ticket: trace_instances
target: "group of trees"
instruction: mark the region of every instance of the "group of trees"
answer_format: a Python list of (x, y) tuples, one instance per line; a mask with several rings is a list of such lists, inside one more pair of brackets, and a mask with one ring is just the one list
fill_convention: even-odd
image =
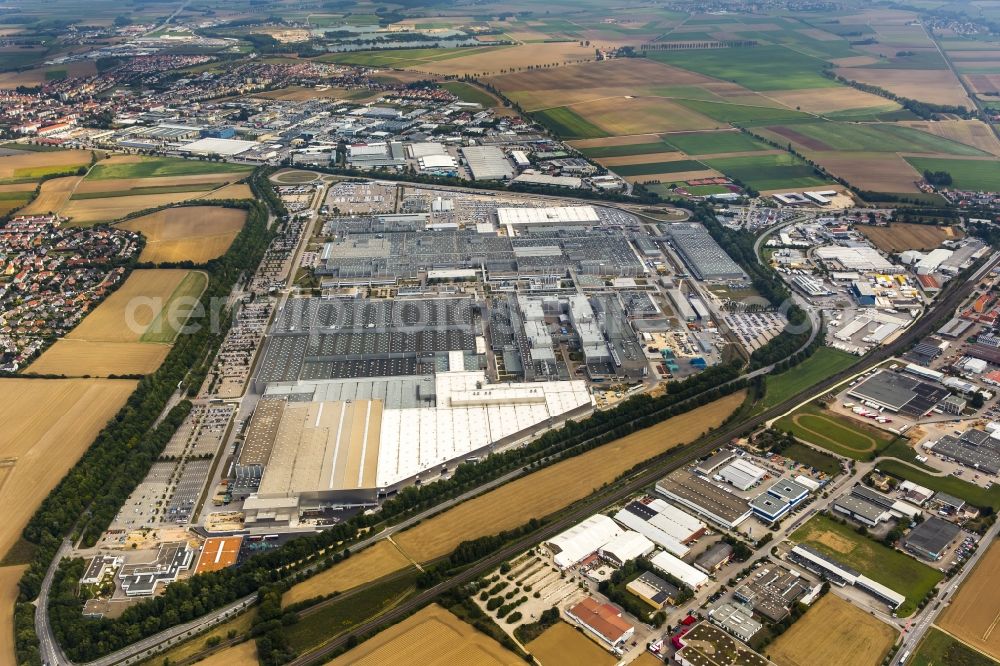
[(673, 600), (676, 605), (681, 605), (693, 596), (692, 591), (679, 580), (664, 572), (655, 569), (651, 563), (645, 558), (638, 558), (624, 563), (620, 568), (613, 572), (608, 580), (599, 583), (598, 588), (609, 600), (625, 609), (628, 613), (638, 618), (649, 620), (652, 625), (657, 628), (663, 625), (666, 620), (666, 614), (661, 611), (651, 615), (650, 610), (647, 604), (625, 590), (626, 584), (644, 572), (650, 572), (665, 580), (676, 587), (680, 591)]
[(894, 101), (899, 104), (905, 109), (925, 120), (933, 120), (944, 114), (955, 115), (968, 119), (975, 117), (975, 110), (971, 110), (964, 106), (935, 104), (900, 96), (878, 86), (863, 83), (838, 75), (830, 69), (825, 69), (822, 74), (847, 86)]
[(950, 173), (946, 171), (936, 171), (924, 170), (923, 175), (924, 179), (930, 184), (936, 187), (947, 187), (952, 185), (953, 179)]

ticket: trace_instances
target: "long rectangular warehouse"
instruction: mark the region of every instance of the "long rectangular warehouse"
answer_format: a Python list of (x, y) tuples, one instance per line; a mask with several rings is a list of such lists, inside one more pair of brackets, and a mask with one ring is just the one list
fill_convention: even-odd
[(671, 500), (694, 511), (694, 512), (727, 529), (732, 529), (751, 516), (752, 512), (748, 502), (713, 483), (686, 470), (680, 470), (660, 480), (656, 485), (656, 491)]
[(705, 574), (692, 566), (687, 564), (678, 558), (666, 552), (660, 552), (649, 561), (654, 567), (678, 580), (693, 590), (697, 590), (709, 581), (709, 577)]
[(744, 271), (718, 244), (700, 223), (676, 223), (667, 225), (669, 235), (674, 246), (694, 276), (702, 280), (747, 280), (748, 277)]

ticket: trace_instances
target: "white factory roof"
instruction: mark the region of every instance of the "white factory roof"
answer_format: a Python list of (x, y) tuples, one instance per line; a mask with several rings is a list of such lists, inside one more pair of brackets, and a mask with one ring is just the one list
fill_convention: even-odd
[(643, 535), (635, 531), (626, 531), (604, 544), (600, 549), (601, 555), (611, 557), (622, 563), (644, 556), (653, 551), (655, 547), (653, 542)]
[(584, 381), (559, 381), (524, 384), (512, 383), (490, 384), (482, 371), (438, 373), (435, 377), (436, 406), (405, 409), (385, 409), (382, 419), (377, 479), (379, 487), (385, 487), (485, 447), (492, 443), (582, 406), (591, 404), (591, 397)]
[(573, 566), (611, 541), (622, 534), (623, 530), (610, 518), (601, 514), (596, 514), (577, 525), (563, 532), (549, 540), (547, 544), (555, 553), (554, 562), (561, 568)]
[(627, 510), (623, 509), (615, 515), (615, 519), (623, 525), (643, 535), (657, 545), (679, 557), (685, 556), (691, 550), (679, 540), (675, 535), (671, 534), (639, 516)]
[(420, 143), (414, 143), (410, 145), (411, 154), (413, 158), (417, 158), (442, 155), (447, 155), (447, 150), (443, 144), (436, 142), (422, 142)]
[(947, 260), (952, 256), (953, 251), (948, 249), (940, 248), (931, 251), (918, 261), (916, 265), (918, 272), (932, 272), (936, 270)]
[(204, 138), (182, 146), (180, 149), (184, 152), (206, 155), (213, 154), (217, 154), (223, 156), (231, 156), (240, 154), (260, 145), (254, 141), (214, 138)]
[(687, 564), (676, 557), (666, 552), (660, 552), (651, 559), (650, 561), (653, 566), (663, 572), (671, 576), (693, 589), (697, 589), (709, 581), (709, 577), (705, 574), (692, 566)]
[(546, 174), (525, 172), (512, 179), (513, 183), (522, 183), (548, 185), (565, 187), (577, 189), (582, 187), (583, 181), (581, 178), (572, 176), (554, 176)]
[(457, 164), (454, 158), (449, 155), (429, 155), (418, 158), (418, 164), (421, 170), (440, 169), (453, 169), (457, 168)]
[(734, 486), (742, 490), (746, 490), (762, 479), (766, 474), (765, 470), (750, 463), (741, 458), (736, 458), (719, 471), (719, 475)]
[(836, 260), (847, 270), (855, 270), (865, 272), (875, 271), (884, 272), (899, 272), (899, 268), (892, 264), (874, 248), (865, 246), (859, 247), (825, 246), (814, 249), (814, 256), (824, 260)]
[(599, 223), (600, 219), (596, 209), (592, 206), (566, 206), (562, 207), (526, 208), (497, 208), (498, 223), (503, 226), (550, 225), (591, 224)]
[(513, 167), (501, 149), (493, 146), (472, 146), (460, 148), (461, 152), (466, 161), (475, 180), (499, 180), (513, 177), (514, 173)]

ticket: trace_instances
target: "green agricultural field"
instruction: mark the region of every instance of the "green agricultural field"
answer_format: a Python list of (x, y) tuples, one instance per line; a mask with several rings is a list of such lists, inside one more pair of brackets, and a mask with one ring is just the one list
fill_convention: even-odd
[(782, 189), (786, 188), (790, 189), (811, 187), (825, 185), (828, 181), (818, 176), (812, 167), (790, 154), (764, 154), (757, 156), (717, 158), (703, 160), (705, 164), (746, 185), (759, 191)]
[(898, 616), (907, 617), (914, 612), (918, 603), (944, 577), (942, 573), (898, 551), (860, 534), (852, 527), (843, 525), (823, 514), (817, 514), (792, 534), (789, 539), (798, 544), (805, 544), (859, 571), (866, 576), (905, 596), (906, 600), (897, 610)]
[(817, 150), (899, 152), (932, 153), (967, 156), (984, 156), (988, 154), (976, 148), (905, 126), (881, 123), (877, 124), (861, 124), (823, 121), (811, 123), (799, 123), (790, 128), (790, 131), (822, 144), (826, 148), (816, 147), (803, 142), (803, 147)]
[(376, 583), (351, 594), (343, 600), (334, 600), (319, 610), (304, 616), (296, 623), (281, 630), (290, 644), (299, 653), (315, 647), (364, 621), (383, 613), (410, 596), (416, 591), (416, 570), (411, 568), (402, 575), (392, 577), (382, 582)]
[(80, 165), (54, 165), (50, 166), (18, 168), (13, 171), (13, 177), (8, 179), (0, 179), (0, 183), (5, 184), (11, 184), (37, 181), (47, 176), (62, 175), (73, 175), (80, 169), (86, 169), (86, 164)]
[(704, 155), (735, 152), (746, 152), (770, 149), (770, 147), (758, 141), (753, 137), (738, 131), (730, 131), (687, 132), (675, 133), (663, 135), (663, 140), (672, 147), (689, 155)]
[(577, 149), (584, 155), (593, 159), (607, 158), (651, 154), (665, 152), (671, 149), (671, 146), (661, 142), (646, 143), (626, 145), (583, 148)]
[(193, 271), (187, 274), (171, 295), (160, 312), (140, 338), (140, 342), (163, 343), (173, 343), (179, 333), (179, 329), (187, 320), (192, 306), (201, 295), (207, 286), (207, 275), (200, 271)]
[(816, 116), (784, 108), (777, 108), (702, 100), (686, 99), (675, 99), (677, 103), (717, 121), (747, 127), (778, 124), (789, 124), (814, 121)]
[(998, 666), (998, 662), (972, 649), (938, 629), (931, 627), (918, 646), (916, 651), (908, 662), (909, 666)]
[(86, 178), (90, 180), (130, 179), (179, 176), (218, 173), (240, 173), (250, 171), (250, 166), (220, 162), (203, 161), (164, 157), (144, 159), (138, 162), (129, 163), (109, 164), (100, 163), (94, 166)]
[(721, 185), (708, 185), (688, 186), (682, 183), (677, 185), (693, 196), (708, 196), (716, 194), (724, 194), (732, 191), (728, 187)]
[(659, 174), (680, 173), (684, 172), (706, 170), (705, 165), (700, 162), (692, 160), (675, 160), (677, 161), (634, 164), (632, 165), (623, 165), (611, 167), (611, 170), (623, 177)]
[(812, 403), (778, 420), (773, 427), (791, 433), (800, 439), (843, 456), (859, 460), (872, 460), (895, 439), (894, 435), (873, 427), (827, 411), (815, 403)]
[(538, 111), (533, 113), (534, 119), (544, 125), (561, 138), (568, 139), (599, 138), (609, 136), (607, 132), (584, 118), (568, 107), (557, 107)]
[(906, 159), (918, 172), (922, 173), (926, 170), (937, 172), (944, 171), (952, 175), (954, 188), (983, 191), (1000, 191), (1000, 163), (994, 160), (986, 161), (939, 158), (907, 157)]
[(652, 51), (647, 53), (649, 58), (723, 80), (733, 82), (755, 91), (794, 90), (813, 88), (835, 87), (839, 84), (823, 76), (824, 61), (778, 45), (749, 48), (728, 48), (704, 50)]
[(458, 81), (447, 82), (442, 84), (443, 87), (457, 96), (461, 101), (480, 104), (485, 108), (493, 107), (497, 105), (497, 99), (488, 93), (475, 86)]
[[(995, 512), (1000, 510), (1000, 486), (994, 485), (988, 490), (976, 485), (952, 476), (934, 476), (898, 461), (892, 460), (887, 460), (879, 463), (878, 468), (881, 472), (902, 479), (908, 480), (936, 491), (940, 491), (960, 498), (977, 507), (989, 507)], [(973, 472), (966, 471), (966, 475)]]
[(766, 379), (766, 393), (761, 403), (764, 408), (769, 408), (779, 404), (794, 395), (850, 366), (859, 359), (854, 355), (828, 347), (820, 347), (813, 355), (795, 367), (777, 375), (768, 375)]

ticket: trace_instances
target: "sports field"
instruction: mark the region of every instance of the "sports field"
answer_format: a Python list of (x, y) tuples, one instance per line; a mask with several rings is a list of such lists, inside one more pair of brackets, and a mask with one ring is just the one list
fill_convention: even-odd
[[(124, 284), (84, 318), (82, 322), (67, 335), (67, 339), (97, 342), (134, 342), (163, 340), (147, 340), (148, 335), (167, 335), (169, 322), (163, 322), (159, 315), (170, 305), (175, 293), (192, 271), (182, 269), (134, 270)], [(165, 324), (150, 330), (157, 320)]]
[(825, 346), (819, 348), (812, 356), (793, 368), (777, 375), (771, 374), (766, 377), (766, 393), (761, 405), (768, 408), (772, 407), (815, 384), (822, 379), (829, 377), (850, 366), (858, 360), (857, 356)]
[(207, 174), (230, 173), (247, 173), (252, 169), (248, 166), (228, 163), (163, 157), (147, 158), (132, 156), (117, 156), (96, 164), (87, 176), (88, 180), (140, 179)]
[(907, 663), (911, 666), (997, 666), (998, 662), (977, 651), (936, 628), (932, 626), (924, 636), (917, 649)]
[(611, 666), (616, 663), (616, 659), (594, 641), (566, 622), (559, 621), (524, 647), (537, 659), (542, 666), (576, 666), (585, 664), (589, 666)]
[(106, 342), (71, 339), (63, 338), (55, 342), (37, 359), (24, 372), (45, 375), (64, 375), (68, 377), (98, 377), (151, 374), (160, 366), (170, 350), (169, 345), (138, 342)]
[(918, 603), (943, 577), (942, 573), (898, 551), (857, 533), (854, 528), (835, 521), (823, 514), (817, 514), (794, 532), (789, 539), (798, 544), (806, 544), (856, 570), (906, 597), (906, 601), (896, 610), (899, 617), (906, 617), (914, 612)]
[(401, 622), (378, 634), (328, 663), (332, 666), (381, 666), (399, 661), (403, 656), (408, 663), (432, 666), (514, 666), (525, 663), (519, 656), (511, 652), (485, 634), (478, 631), (438, 605), (432, 604)]
[(393, 537), (402, 551), (418, 562), (425, 562), (448, 554), (462, 541), (518, 527), (533, 517), (542, 518), (584, 497), (637, 464), (681, 444), (695, 440), (711, 427), (720, 425), (744, 401), (745, 393), (739, 392), (554, 465), (542, 469), (461, 504)]
[(6, 553), (19, 537), (25, 525), (42, 501), (90, 445), (100, 430), (125, 402), (136, 386), (135, 380), (63, 379), (48, 380), (20, 378), (0, 378), (0, 504), (4, 509), (5, 520), (0, 531), (0, 554)]
[(979, 191), (1000, 191), (1000, 163), (996, 160), (981, 160), (953, 159), (922, 157), (907, 157), (906, 160), (921, 174), (928, 170), (934, 172), (943, 171), (949, 173), (953, 180), (952, 188)]
[(811, 403), (775, 422), (774, 427), (780, 430), (790, 432), (800, 439), (843, 456), (859, 460), (871, 460), (894, 440), (895, 436), (882, 430), (826, 410), (815, 403)]
[(231, 536), (227, 537), (209, 537), (203, 545), (194, 573), (201, 573), (221, 570), (235, 564), (239, 553), (242, 541), (242, 536)]
[(282, 605), (289, 605), (319, 596), (324, 596), (333, 592), (343, 592), (370, 582), (411, 565), (410, 561), (389, 541), (379, 541), (371, 547), (292, 587), (282, 596)]
[(765, 191), (785, 188), (789, 189), (819, 186), (829, 183), (826, 179), (817, 176), (813, 168), (795, 156), (787, 153), (766, 153), (758, 155), (735, 157), (719, 157), (702, 160), (706, 165), (758, 191)]
[(878, 666), (896, 640), (897, 630), (832, 593), (828, 593), (819, 600), (790, 628), (764, 650), (772, 661), (779, 666)]
[(964, 235), (961, 230), (950, 226), (941, 226), (917, 224), (893, 223), (884, 227), (860, 225), (855, 228), (866, 236), (874, 245), (884, 252), (893, 253), (911, 249), (926, 251), (939, 247), (943, 241), (961, 239)]
[(247, 215), (246, 210), (214, 206), (170, 208), (145, 216), (132, 219), (120, 224), (123, 228), (142, 233), (146, 238), (146, 244), (140, 256), (139, 261), (155, 263), (190, 261), (201, 264), (224, 254), (244, 225)]
[(966, 580), (938, 620), (938, 624), (947, 632), (996, 659), (1000, 660), (1000, 632), (996, 629), (1000, 621), (1000, 596), (996, 592), (1000, 577), (1000, 548), (994, 542), (982, 557), (970, 576)]

